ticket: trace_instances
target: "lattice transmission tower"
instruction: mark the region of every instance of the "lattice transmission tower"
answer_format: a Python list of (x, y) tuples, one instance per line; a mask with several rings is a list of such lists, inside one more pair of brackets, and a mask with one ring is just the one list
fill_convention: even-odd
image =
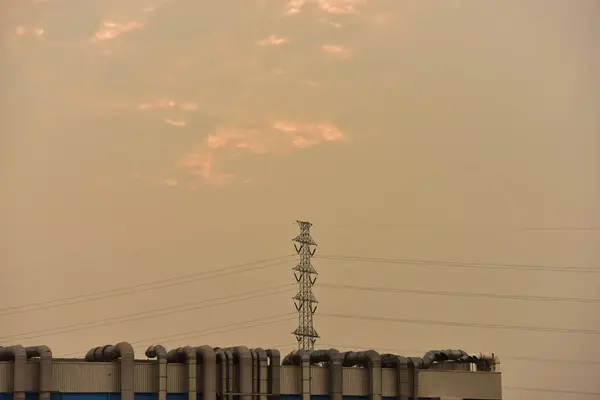
[[(318, 301), (312, 292), (312, 288), (316, 281), (317, 276), (317, 272), (311, 263), (311, 259), (315, 252), (317, 245), (310, 235), (311, 222), (297, 221), (300, 228), (300, 233), (297, 237), (293, 239), (295, 248), (300, 257), (299, 263), (293, 268), (295, 278), (299, 287), (298, 293), (293, 297), (298, 315), (298, 326), (292, 333), (296, 338), (299, 350), (313, 350), (315, 342), (319, 337), (313, 325), (313, 316), (316, 311)], [(315, 246), (314, 250), (311, 246)]]

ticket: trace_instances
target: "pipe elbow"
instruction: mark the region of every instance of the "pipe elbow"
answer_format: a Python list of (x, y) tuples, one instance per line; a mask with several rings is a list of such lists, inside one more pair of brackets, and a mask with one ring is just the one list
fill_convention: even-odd
[(135, 355), (134, 350), (131, 344), (127, 342), (122, 342), (118, 343), (114, 346), (117, 351), (118, 355), (118, 357), (122, 360), (128, 361), (132, 361), (135, 359)]
[(215, 363), (216, 361), (216, 354), (215, 349), (207, 345), (203, 345), (196, 348), (196, 354), (202, 357), (203, 362), (206, 363)]
[(151, 358), (155, 358), (162, 359), (167, 357), (167, 352), (164, 346), (160, 345), (155, 345), (148, 347), (146, 351), (145, 352), (146, 357)]
[(12, 345), (14, 346), (0, 347), (0, 361), (11, 360), (22, 362), (26, 361), (27, 357), (27, 353), (25, 349), (22, 345)]
[(264, 349), (259, 347), (259, 348), (254, 349), (254, 350), (256, 353), (259, 360), (259, 361), (264, 362), (266, 362), (268, 359), (267, 353)]
[(248, 360), (250, 361), (252, 360), (252, 356), (251, 352), (248, 347), (244, 346), (237, 346), (233, 348), (233, 353), (237, 355), (239, 357), (240, 361), (244, 360)]

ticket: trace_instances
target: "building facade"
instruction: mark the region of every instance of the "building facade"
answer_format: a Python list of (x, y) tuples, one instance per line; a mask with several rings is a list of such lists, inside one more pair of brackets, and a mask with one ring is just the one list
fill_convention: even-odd
[(431, 351), (420, 357), (407, 357), (391, 354), (380, 354), (374, 351), (342, 352), (333, 349), (305, 352), (299, 351), (283, 356), (275, 349), (250, 349), (244, 346), (225, 348), (213, 348), (208, 346), (184, 347), (168, 351), (162, 346), (150, 346), (145, 353), (146, 359), (136, 359), (132, 346), (125, 342), (91, 349), (83, 359), (67, 359), (53, 358), (51, 350), (45, 346), (26, 347), (18, 346), (0, 347), (0, 400), (306, 400), (407, 400), (411, 399), (468, 400), (501, 400), (502, 394), (498, 357), (484, 354), (469, 355), (460, 350)]

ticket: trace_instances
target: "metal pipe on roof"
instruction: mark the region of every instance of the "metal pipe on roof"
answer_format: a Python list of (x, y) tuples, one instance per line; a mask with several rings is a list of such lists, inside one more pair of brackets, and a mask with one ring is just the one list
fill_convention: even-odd
[(13, 400), (25, 400), (25, 368), (27, 357), (27, 355), (24, 347), (20, 345), (12, 345), (14, 346), (0, 347), (0, 361), (13, 361)]
[(39, 390), (40, 393), (39, 398), (41, 400), (48, 400), (50, 399), (53, 386), (53, 357), (51, 349), (47, 346), (43, 345), (33, 346), (25, 347), (25, 350), (27, 359), (34, 358), (40, 358), (40, 374), (39, 381), (40, 379)]
[(259, 400), (267, 400), (268, 386), (268, 358), (267, 353), (264, 349), (260, 348), (254, 349), (258, 363), (258, 382), (257, 389), (258, 387)]
[(149, 358), (157, 358), (158, 368), (157, 367), (158, 381), (158, 400), (167, 400), (167, 352), (165, 348), (161, 345), (155, 345), (147, 348), (145, 355)]
[(135, 357), (133, 347), (128, 342), (121, 342), (115, 345), (109, 345), (97, 347), (90, 349), (84, 359), (89, 362), (111, 362), (120, 359), (121, 383), (121, 400), (134, 400), (134, 361)]
[(284, 357), (282, 364), (285, 365), (293, 365), (300, 366), (301, 370), (301, 396), (302, 400), (311, 400), (311, 352), (306, 350), (295, 350)]
[(280, 390), (281, 385), (280, 382), (281, 378), (280, 377), (281, 359), (279, 350), (275, 349), (267, 349), (266, 352), (269, 361), (268, 374), (268, 391), (270, 394), (270, 400), (280, 400)]
[(197, 400), (197, 389), (196, 385), (197, 377), (197, 352), (195, 348), (188, 346), (171, 349), (167, 354), (167, 361), (173, 363), (185, 363), (187, 367), (188, 389), (188, 400)]
[(252, 356), (250, 350), (245, 346), (237, 346), (228, 348), (233, 354), (233, 358), (237, 363), (236, 375), (238, 380), (238, 386), (240, 394), (240, 400), (252, 400), (253, 395), (252, 390)]
[(349, 367), (359, 365), (369, 369), (369, 391), (371, 400), (382, 400), (382, 374), (381, 357), (375, 350), (367, 350), (367, 351), (355, 352), (347, 352), (344, 354), (343, 365)]
[(203, 369), (203, 400), (216, 400), (216, 381), (217, 377), (216, 356), (214, 349), (206, 345), (195, 347), (197, 356), (198, 356), (202, 359)]
[(252, 384), (252, 393), (254, 394), (258, 393), (258, 357), (254, 348), (251, 348), (250, 350), (252, 362), (252, 377), (253, 375)]

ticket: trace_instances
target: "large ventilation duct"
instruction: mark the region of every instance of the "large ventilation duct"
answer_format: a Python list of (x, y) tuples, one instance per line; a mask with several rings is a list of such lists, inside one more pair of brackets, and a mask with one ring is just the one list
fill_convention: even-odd
[(396, 377), (396, 391), (397, 389), (396, 398), (398, 400), (405, 400), (409, 395), (409, 398), (414, 398), (415, 379), (414, 366), (413, 361), (409, 358), (392, 354), (382, 354), (381, 357), (382, 368), (391, 367), (396, 369), (397, 376)]
[(327, 350), (315, 350), (310, 352), (310, 362), (313, 363), (327, 362), (328, 364), (330, 375), (330, 400), (343, 400), (343, 396), (342, 392), (343, 388), (343, 372), (342, 363), (343, 357), (337, 349), (329, 349)]
[(202, 360), (203, 366), (203, 400), (216, 400), (216, 381), (217, 377), (216, 370), (216, 355), (214, 349), (209, 346), (205, 346), (193, 347), (187, 346), (171, 350), (167, 354), (167, 361), (175, 363), (186, 363), (188, 371), (188, 400), (196, 400), (197, 396), (197, 360), (199, 356)]
[(346, 366), (350, 367), (359, 365), (369, 369), (369, 391), (371, 400), (382, 400), (382, 373), (381, 369), (382, 367), (380, 354), (373, 350), (367, 350), (369, 351), (353, 352), (348, 352), (344, 354), (343, 366), (346, 367)]
[(234, 368), (233, 353), (230, 349), (225, 349), (218, 347), (214, 348), (217, 362), (220, 364), (221, 370), (220, 374), (221, 380), (221, 392), (224, 399), (233, 399), (233, 372)]
[(282, 365), (295, 365), (301, 367), (301, 396), (302, 400), (311, 400), (311, 364), (310, 351), (302, 350), (296, 350), (285, 356)]
[(268, 380), (269, 384), (268, 389), (268, 393), (270, 393), (270, 400), (280, 400), (280, 366), (281, 361), (280, 354), (279, 350), (275, 349), (267, 349), (266, 353), (269, 362), (268, 375)]
[(238, 380), (238, 384), (240, 400), (252, 400), (253, 395), (252, 390), (252, 372), (253, 368), (252, 363), (252, 355), (247, 346), (237, 346), (235, 347), (225, 349), (230, 350), (233, 354), (234, 363), (237, 360), (237, 367), (235, 375)]
[(167, 400), (167, 351), (163, 346), (159, 345), (154, 345), (156, 346), (151, 346), (146, 350), (145, 355), (149, 358), (157, 358), (158, 368), (158, 400)]
[[(342, 400), (343, 398), (342, 392), (343, 388), (342, 384), (343, 380), (343, 356), (337, 349), (329, 349), (327, 350), (318, 350), (308, 351), (298, 350), (291, 353), (284, 357), (282, 364), (287, 365), (301, 365), (304, 358), (308, 357), (309, 365), (316, 363), (326, 362), (328, 365), (330, 376), (330, 400)], [(303, 367), (303, 384), (304, 386), (304, 379), (308, 379), (310, 383), (310, 366), (305, 375)]]
[(269, 386), (268, 359), (267, 353), (264, 349), (260, 348), (254, 349), (255, 353), (256, 360), (258, 361), (258, 379), (257, 392), (259, 395), (258, 400), (267, 400), (268, 386)]
[(215, 353), (219, 379), (219, 384), (217, 388), (218, 391), (221, 395), (224, 400), (227, 392), (227, 371), (228, 373), (227, 365), (227, 361), (226, 356), (223, 350), (219, 346), (214, 348)]
[(442, 362), (446, 361), (461, 362), (474, 362), (473, 357), (468, 355), (465, 351), (461, 350), (433, 350), (429, 351), (422, 357), (407, 357), (391, 354), (382, 354), (381, 359), (382, 367), (392, 367), (396, 368), (397, 374), (397, 399), (399, 400), (403, 397), (404, 387), (408, 389), (409, 396), (414, 397), (418, 395), (415, 384), (416, 376), (415, 370), (422, 369), (427, 369), (431, 367), (434, 362)]
[(196, 347), (197, 356), (201, 357), (203, 365), (203, 400), (216, 400), (216, 382), (217, 378), (216, 357), (215, 351), (212, 347), (205, 345)]
[(25, 366), (27, 358), (27, 355), (24, 347), (20, 345), (13, 345), (15, 346), (0, 347), (0, 361), (14, 361), (13, 370), (13, 400), (25, 400)]
[(53, 387), (53, 356), (49, 347), (44, 345), (39, 346), (34, 346), (26, 347), (25, 350), (27, 359), (34, 358), (40, 358), (40, 369), (39, 400), (50, 400), (51, 394)]
[(185, 363), (187, 366), (188, 388), (188, 400), (197, 400), (197, 389), (196, 385), (197, 377), (197, 352), (195, 348), (187, 346), (171, 350), (167, 354), (167, 361), (171, 363)]
[(471, 355), (466, 355), (456, 360), (457, 362), (474, 364), (478, 371), (487, 371), (498, 372), (500, 362), (497, 356), (493, 353), (489, 354), (483, 353), (475, 353)]
[(121, 400), (134, 400), (134, 351), (130, 343), (122, 342), (115, 345), (109, 345), (93, 348), (89, 350), (84, 359), (89, 362), (111, 362), (120, 359), (121, 389)]
[(258, 357), (255, 349), (251, 348), (250, 351), (252, 362), (252, 373), (253, 377), (252, 382), (252, 393), (257, 395), (258, 391), (259, 378), (258, 367)]

